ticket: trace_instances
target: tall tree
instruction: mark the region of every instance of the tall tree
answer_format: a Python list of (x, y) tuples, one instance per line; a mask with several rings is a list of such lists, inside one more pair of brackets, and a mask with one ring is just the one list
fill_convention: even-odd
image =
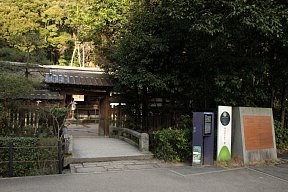
[(0, 32), (1, 36), (0, 41), (6, 43), (8, 47), (17, 49), (22, 52), (27, 53), (27, 57), (25, 61), (29, 62), (30, 56), (34, 52), (35, 57), (41, 53), (42, 53), (44, 58), (46, 55), (43, 51), (48, 51), (50, 59), (56, 63), (55, 58), (53, 54), (61, 49), (69, 39), (67, 25), (65, 27), (65, 20), (67, 20), (67, 15), (64, 13), (68, 5), (66, 1), (53, 1), (53, 2), (46, 0), (42, 1), (38, 0), (27, 1), (29, 0), (17, 1), (11, 0), (5, 1), (1, 0), (0, 5), (1, 13), (3, 13), (3, 17), (1, 17), (0, 22), (1, 27)]
[[(272, 85), (281, 80), (276, 75), (279, 70), (280, 63), (286, 62), (286, 57), (281, 53), (287, 48), (287, 3), (278, 1), (249, 1), (242, 0), (234, 1), (222, 0), (212, 1), (196, 0), (192, 1), (184, 0), (162, 0), (156, 1), (150, 1), (143, 1), (142, 7), (135, 14), (128, 26), (128, 31), (120, 41), (116, 57), (117, 61), (110, 71), (114, 71), (122, 84), (131, 88), (140, 88), (140, 98), (145, 97), (145, 90), (149, 91), (151, 95), (161, 95), (160, 88), (165, 96), (169, 95), (171, 100), (184, 112), (214, 108), (218, 104), (268, 107), (271, 103), (271, 89), (282, 90)], [(144, 106), (142, 101), (141, 106)]]
[[(124, 24), (127, 23), (130, 12), (133, 6), (133, 2), (129, 0), (119, 0), (115, 1), (109, 0), (104, 1), (98, 0), (77, 0), (72, 4), (72, 8), (70, 12), (70, 22), (73, 29), (73, 36), (75, 43), (75, 47), (74, 52), (78, 57), (78, 62), (81, 64), (80, 60), (84, 61), (85, 57), (81, 53), (86, 51), (86, 55), (88, 62), (94, 59), (100, 63), (105, 62), (103, 51), (104, 51), (115, 43), (116, 40), (124, 29)], [(75, 50), (78, 49), (78, 52)]]

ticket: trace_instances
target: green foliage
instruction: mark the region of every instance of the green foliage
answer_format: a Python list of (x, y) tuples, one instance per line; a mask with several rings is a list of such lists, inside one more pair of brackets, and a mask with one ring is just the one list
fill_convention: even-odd
[(275, 132), (275, 136), (277, 149), (283, 149), (287, 147), (288, 145), (288, 131), (287, 127), (281, 127), (281, 123), (279, 121), (275, 121), (274, 126)]
[[(68, 65), (75, 46), (81, 45), (85, 53), (85, 60), (90, 63), (106, 64), (107, 73), (114, 74), (119, 83), (117, 92), (121, 93), (127, 109), (135, 120), (133, 124), (146, 127), (148, 117), (151, 111), (150, 102), (152, 98), (163, 98), (170, 103), (164, 107), (155, 111), (160, 115), (175, 113), (188, 114), (197, 110), (212, 109), (219, 105), (273, 107), (278, 111), (285, 111), (285, 100), (288, 78), (287, 58), (288, 40), (288, 1), (257, 0), (253, 1), (239, 0), (235, 1), (227, 0), (143, 0), (139, 1), (127, 0), (106, 1), (98, 0), (79, 0), (75, 1), (63, 0), (25, 0), (21, 1), (9, 0), (0, 0), (2, 17), (0, 17), (0, 59), (5, 60), (24, 61), (49, 63), (45, 57), (55, 64)], [(284, 119), (285, 115), (276, 113), (275, 117)], [(0, 96), (2, 92), (0, 87)]]
[(97, 46), (102, 46), (114, 42), (124, 29), (123, 26), (128, 22), (127, 18), (134, 3), (130, 0), (103, 1), (101, 0), (87, 0), (85, 1), (78, 1), (72, 5), (70, 12), (71, 16), (71, 24), (76, 35), (78, 40), (83, 41), (91, 41), (92, 38), (96, 43), (97, 41)]
[(46, 0), (24, 0), (20, 2), (9, 0), (0, 0), (0, 11), (3, 15), (0, 19), (0, 47), (16, 48), (26, 57), (2, 57), (3, 60), (31, 62), (32, 61), (40, 61), (34, 53), (40, 50), (45, 52), (48, 59), (55, 64), (69, 65), (70, 60), (73, 52), (69, 51), (69, 57), (65, 56), (67, 50), (73, 50), (75, 44), (88, 43), (94, 46), (85, 46), (86, 62), (95, 61), (94, 52), (103, 48), (107, 48), (117, 40), (122, 32), (125, 31), (124, 24), (128, 22), (129, 15), (133, 7), (134, 1), (126, 0), (109, 1), (93, 0), (83, 0), (79, 1), (59, 0), (52, 1)]
[(50, 112), (54, 117), (60, 120), (62, 120), (66, 117), (67, 113), (67, 109), (64, 107), (55, 107), (51, 109)]
[(1, 84), (0, 89), (0, 98), (5, 99), (12, 99), (21, 96), (25, 96), (31, 94), (34, 89), (30, 81), (26, 78), (19, 76), (9, 74), (9, 75), (0, 73), (0, 80)]
[(24, 62), (28, 59), (26, 59), (26, 54), (22, 52), (15, 48), (3, 47), (4, 48), (0, 48), (0, 59), (6, 61), (13, 61)]
[(53, 120), (53, 122), (54, 132), (56, 136), (56, 132), (59, 140), (62, 134), (62, 129), (64, 125), (65, 119), (67, 116), (68, 111), (67, 110), (66, 108), (62, 108), (56, 107), (51, 109), (49, 114), (52, 116)]
[[(0, 175), (4, 177), (8, 176), (8, 171), (9, 151), (8, 146), (12, 143), (14, 148), (13, 151), (13, 161), (15, 161), (13, 164), (13, 176), (26, 176), (44, 174), (53, 174), (57, 173), (57, 168), (58, 162), (51, 162), (48, 160), (57, 160), (57, 138), (51, 139), (42, 139), (26, 137), (0, 137), (0, 162), (1, 166), (0, 167)], [(51, 147), (43, 147), (48, 145)]]
[[(151, 97), (160, 97), (169, 100), (171, 104), (165, 106), (167, 111), (178, 111), (182, 114), (187, 114), (197, 110), (215, 109), (217, 105), (249, 106), (260, 107), (276, 107), (285, 93), (283, 88), (287, 87), (287, 50), (288, 2), (264, 0), (248, 1), (211, 0), (207, 1), (201, 0), (192, 1), (182, 0), (177, 1), (173, 0), (142, 1), (138, 5), (126, 26), (127, 31), (119, 41), (111, 58), (115, 62), (106, 66), (108, 72), (114, 74), (120, 84), (119, 88), (123, 95), (123, 99), (133, 112), (135, 117), (143, 116), (139, 122), (145, 122), (145, 108), (149, 109)], [(164, 110), (159, 112), (164, 114)]]
[(5, 135), (7, 131), (5, 130), (9, 130), (9, 123), (8, 118), (9, 120), (8, 115), (8, 113), (3, 110), (1, 110), (0, 113), (0, 126), (1, 132), (0, 130), (0, 135)]
[(192, 117), (189, 115), (181, 115), (180, 118), (179, 127), (183, 129), (191, 129), (193, 127), (192, 124)]
[(180, 129), (176, 129), (168, 128), (167, 129), (157, 130), (159, 131), (154, 131), (152, 134), (152, 151), (154, 154), (156, 158), (165, 160), (166, 161), (184, 161), (190, 159), (191, 159), (191, 155), (192, 151), (191, 146), (191, 128)]
[(30, 52), (29, 55), (26, 53), (16, 48), (2, 47), (4, 48), (0, 48), (0, 60), (7, 61), (26, 62), (29, 60), (30, 63), (47, 64), (51, 64), (51, 62), (47, 59), (47, 55), (45, 51), (42, 49), (36, 49)]

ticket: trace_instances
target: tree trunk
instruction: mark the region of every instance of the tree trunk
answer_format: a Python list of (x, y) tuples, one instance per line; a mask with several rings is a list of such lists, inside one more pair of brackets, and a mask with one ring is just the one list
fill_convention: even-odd
[(77, 47), (78, 53), (78, 60), (79, 66), (80, 68), (82, 64), (81, 59), (80, 46), (80, 45), (79, 43)]
[(141, 108), (140, 95), (139, 91), (137, 87), (138, 86), (134, 86), (136, 87), (135, 89), (137, 97), (137, 99), (135, 109), (136, 113), (135, 116), (136, 114), (135, 123), (135, 128), (137, 129), (141, 128), (139, 129), (143, 128), (141, 126)]
[(82, 53), (83, 54), (82, 57), (82, 67), (85, 67), (85, 44), (83, 44)]
[(148, 117), (149, 109), (148, 111), (149, 100), (147, 91), (147, 87), (145, 86), (143, 86), (142, 93), (142, 127), (143, 131), (147, 131), (148, 129)]
[(28, 80), (29, 74), (28, 68), (25, 68), (25, 78), (27, 78)]
[(274, 101), (275, 91), (272, 87), (271, 94), (271, 100), (270, 107), (273, 108), (274, 108)]
[(287, 87), (285, 82), (282, 89), (281, 105), (281, 127), (284, 128), (285, 124), (286, 107), (286, 103), (287, 91)]
[(71, 59), (70, 66), (73, 66), (74, 59), (77, 47), (75, 46), (77, 45), (75, 45)]

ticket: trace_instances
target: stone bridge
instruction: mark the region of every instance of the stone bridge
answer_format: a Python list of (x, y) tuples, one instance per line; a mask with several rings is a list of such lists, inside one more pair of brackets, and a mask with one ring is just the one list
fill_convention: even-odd
[(65, 158), (64, 165), (70, 164), (95, 162), (127, 160), (142, 160), (149, 159), (153, 158), (153, 154), (149, 152), (149, 138), (148, 134), (144, 133), (139, 133), (135, 131), (129, 129), (123, 128), (110, 128), (110, 137), (102, 137), (98, 136), (97, 129), (98, 124), (81, 124), (79, 125), (73, 124), (68, 126), (68, 135), (71, 135), (70, 140), (70, 146), (69, 148), (71, 155)]

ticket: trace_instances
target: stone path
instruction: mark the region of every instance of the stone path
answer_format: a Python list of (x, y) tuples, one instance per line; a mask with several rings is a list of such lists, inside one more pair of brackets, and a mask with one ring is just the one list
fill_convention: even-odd
[(77, 137), (73, 138), (73, 158), (97, 158), (118, 157), (140, 156), (144, 154), (136, 148), (137, 147), (131, 145), (124, 141), (118, 139), (110, 138), (98, 137), (94, 138), (86, 137)]
[(150, 160), (135, 160), (113, 161), (89, 163), (70, 164), (70, 172), (66, 172), (66, 174), (73, 173), (71, 174), (87, 173), (91, 173), (95, 174), (102, 173), (127, 171), (138, 170), (151, 170), (160, 168), (168, 170), (172, 173), (182, 176), (210, 173), (215, 173), (230, 170), (228, 169), (212, 166), (193, 166), (193, 168), (190, 164), (184, 163), (166, 163), (163, 161), (152, 159)]
[(99, 136), (99, 124), (95, 123), (86, 124), (80, 123), (82, 124), (71, 124), (67, 127), (68, 129), (68, 133), (74, 137), (94, 137)]
[(156, 160), (128, 160), (126, 161), (114, 161), (102, 162), (88, 163), (74, 164), (70, 164), (70, 169), (72, 174), (79, 173), (95, 173), (116, 172), (121, 171), (136, 170), (151, 169), (164, 167), (166, 165)]

